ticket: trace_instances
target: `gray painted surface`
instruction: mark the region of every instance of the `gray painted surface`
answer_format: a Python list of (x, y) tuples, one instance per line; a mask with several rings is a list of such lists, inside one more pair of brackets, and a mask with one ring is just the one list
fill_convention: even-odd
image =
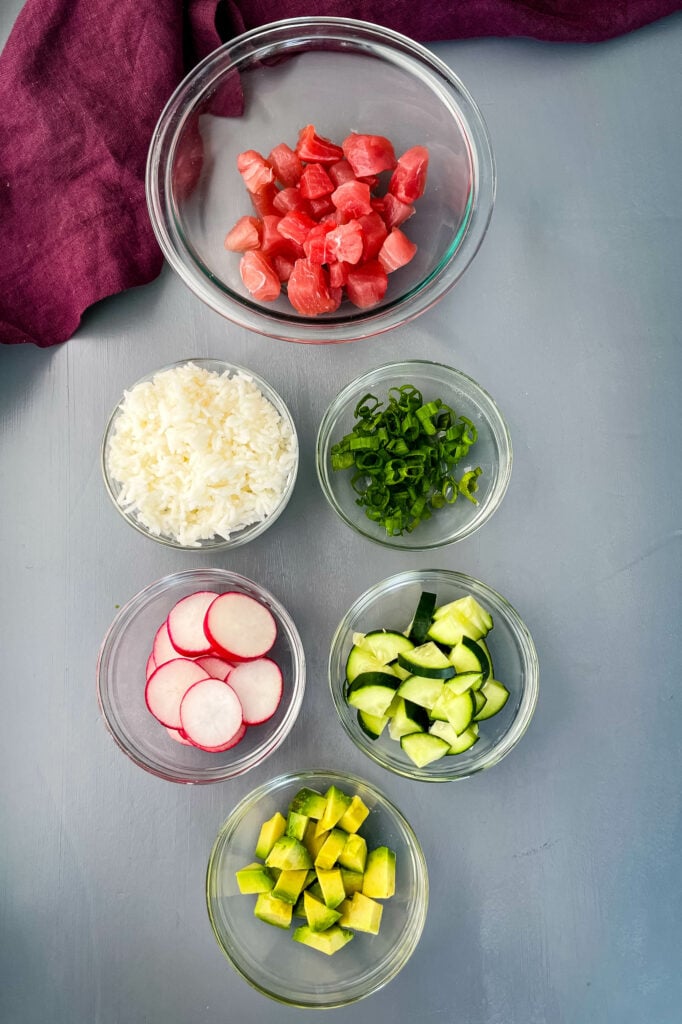
[[(237, 799), (276, 773), (314, 765), (351, 769), (382, 786), (402, 809), (424, 843), (433, 900), (421, 943), (407, 967), (384, 991), (333, 1017), (341, 1022), (407, 1021), (479, 1024), (677, 1024), (681, 1018), (680, 780), (682, 720), (680, 636), (682, 421), (680, 414), (682, 280), (681, 20), (679, 16), (605, 45), (584, 48), (523, 41), (475, 41), (435, 46), (469, 86), (488, 120), (498, 161), (499, 199), (485, 246), (456, 290), (417, 323), (380, 339), (337, 348), (303, 348), (246, 335), (207, 310), (168, 272), (152, 285), (99, 304), (69, 343), (45, 352), (29, 347), (0, 350), (2, 730), (0, 753), (0, 1018), (3, 1024), (166, 1024), (293, 1022), (301, 1017), (252, 991), (221, 958), (206, 917), (203, 890), (206, 859), (217, 828)], [(165, 784), (136, 768), (116, 748), (99, 717), (93, 682), (97, 649), (118, 605), (165, 572), (213, 561), (259, 580), (282, 600), (297, 621), (309, 661), (308, 687), (301, 716), (286, 744), (260, 769), (230, 784), (194, 789)], [(541, 660), (541, 695), (534, 721), (519, 747), (497, 768), (459, 784), (426, 788), (381, 771), (355, 750), (335, 720), (324, 674), (329, 640), (344, 609), (367, 586), (400, 568), (437, 564), (475, 574), (509, 597), (531, 628)], [(131, 531), (111, 507), (100, 478), (97, 449), (108, 412), (125, 385), (160, 365), (190, 355), (226, 357), (264, 374), (290, 404), (303, 441), (300, 480), (286, 513), (262, 538), (228, 556), (196, 556), (166, 550)], [(312, 442), (321, 414), (338, 387), (364, 368), (411, 354), (449, 361), (474, 377), (495, 396), (509, 423), (516, 453), (512, 482), (501, 509), (479, 533), (436, 556), (404, 555), (369, 545), (342, 526), (326, 506), (315, 479)], [(19, 5), (13, 1), (0, 11), (3, 40)]]

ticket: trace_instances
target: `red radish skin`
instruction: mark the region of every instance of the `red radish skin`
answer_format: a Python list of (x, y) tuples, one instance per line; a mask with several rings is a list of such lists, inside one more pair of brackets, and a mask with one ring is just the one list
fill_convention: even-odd
[(243, 723), (242, 706), (236, 693), (229, 684), (216, 679), (204, 679), (189, 687), (183, 696), (180, 709), (181, 727), (190, 742), (204, 750), (215, 752), (226, 747), (234, 738)]
[(168, 728), (181, 729), (180, 706), (186, 692), (194, 684), (207, 678), (203, 669), (196, 662), (182, 658), (177, 658), (160, 665), (147, 681), (145, 692), (145, 699), (148, 709), (160, 723)]
[(283, 689), (282, 673), (278, 665), (269, 658), (261, 658), (238, 664), (230, 674), (229, 684), (236, 693), (242, 706), (243, 721), (248, 725), (258, 725), (270, 719), (274, 714), (281, 700)]
[(210, 655), (196, 658), (196, 663), (204, 669), (208, 677), (214, 678), (226, 681), (234, 666), (226, 660), (215, 655)]
[(171, 642), (166, 621), (164, 621), (157, 631), (154, 638), (152, 650), (152, 654), (157, 668), (163, 664), (178, 657), (179, 653), (173, 646)]
[(148, 658), (146, 665), (145, 675), (147, 681), (156, 669), (156, 664), (153, 653), (151, 653)]
[(196, 657), (210, 654), (213, 648), (203, 629), (203, 625), (207, 610), (218, 595), (214, 592), (198, 591), (178, 601), (169, 614), (167, 620), (168, 631), (171, 643), (180, 654), (187, 657)]
[(232, 591), (219, 595), (208, 608), (204, 624), (204, 630), (214, 649), (230, 661), (237, 662), (263, 657), (274, 645), (277, 635), (277, 627), (274, 617), (266, 606), (250, 596)]
[(167, 732), (170, 738), (182, 745), (193, 747), (194, 745), (189, 741), (181, 730), (166, 728), (166, 732)]
[(208, 750), (208, 752), (215, 753), (222, 752), (230, 749), (237, 745), (244, 737), (247, 731), (247, 727), (245, 723), (242, 722), (242, 724), (232, 738), (220, 747), (214, 748), (200, 748)]

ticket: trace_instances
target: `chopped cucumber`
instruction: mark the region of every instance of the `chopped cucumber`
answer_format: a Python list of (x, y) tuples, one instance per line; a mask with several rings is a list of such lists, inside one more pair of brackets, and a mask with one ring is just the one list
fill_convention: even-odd
[(443, 692), (444, 684), (441, 679), (431, 679), (413, 675), (400, 684), (398, 691), (398, 696), (422, 707), (429, 709), (439, 700)]
[[(400, 741), (402, 749), (417, 767), (423, 767), (443, 757), (449, 752), (450, 744), (434, 734), (422, 732), (418, 732), (402, 736)], [(435, 725), (445, 723), (433, 723)]]
[(355, 644), (350, 652), (346, 664), (346, 679), (349, 684), (352, 684), (358, 675), (370, 672), (381, 672), (386, 671), (390, 672), (392, 670), (386, 668), (384, 663), (371, 652)]
[(429, 628), (430, 628), (436, 604), (437, 596), (432, 593), (424, 591), (421, 595), (409, 632), (409, 638), (416, 644), (420, 645), (427, 641)]
[(384, 630), (376, 630), (365, 634), (363, 639), (358, 646), (374, 655), (384, 666), (395, 660), (399, 653), (412, 650), (416, 644), (402, 633)]
[(475, 714), (475, 703), (472, 692), (468, 690), (460, 694), (456, 694), (444, 686), (442, 695), (430, 711), (431, 719), (448, 722), (459, 736), (470, 724)]
[(429, 718), (426, 709), (411, 701), (404, 699), (398, 695), (398, 703), (393, 714), (390, 718), (388, 728), (392, 740), (399, 741), (401, 736), (418, 731), (428, 731), (429, 725)]
[(484, 684), (480, 692), (485, 699), (485, 703), (475, 715), (475, 720), (479, 721), (487, 719), (498, 713), (505, 705), (509, 697), (509, 691), (500, 683), (496, 680), (492, 679), (488, 679)]
[(434, 722), (431, 727), (430, 732), (431, 735), (439, 738), (448, 745), (447, 754), (455, 754), (462, 753), (474, 745), (478, 739), (478, 726), (475, 722), (465, 730), (459, 736), (450, 724), (445, 722)]
[(408, 652), (402, 652), (397, 655), (399, 663), (414, 674), (429, 678), (443, 680), (451, 678), (456, 674), (453, 664), (434, 642), (430, 641)]

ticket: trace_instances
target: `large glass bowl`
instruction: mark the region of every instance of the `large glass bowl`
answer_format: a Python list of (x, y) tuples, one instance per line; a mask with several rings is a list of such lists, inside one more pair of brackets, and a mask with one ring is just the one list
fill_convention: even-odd
[[(278, 1001), (300, 1007), (327, 1008), (350, 1004), (382, 988), (404, 967), (418, 943), (426, 917), (428, 901), (428, 875), (423, 853), (413, 830), (398, 809), (377, 788), (351, 774), (325, 770), (311, 770), (282, 775), (256, 789), (237, 805), (220, 829), (211, 853), (207, 873), (207, 896), (208, 910), (215, 937), (231, 965), (255, 988)], [(289, 802), (301, 787), (310, 787), (323, 793), (334, 784), (348, 794), (358, 794), (371, 811), (360, 830), (370, 848), (384, 844), (396, 853), (396, 891), (393, 897), (384, 901), (382, 920), (378, 935), (355, 933), (352, 941), (330, 957), (293, 941), (291, 932), (266, 924), (253, 916), (255, 897), (239, 894), (234, 872), (254, 861), (254, 851), (261, 824), (278, 810), (285, 815)]]
[[(507, 600), (486, 584), (462, 573), (445, 570), (404, 571), (385, 579), (360, 596), (344, 616), (333, 637), (329, 659), (329, 681), (332, 697), (343, 727), (358, 748), (383, 767), (400, 775), (424, 782), (445, 782), (465, 778), (499, 763), (521, 739), (530, 723), (538, 698), (539, 676), (538, 658), (531, 635), (518, 614)], [(345, 666), (356, 632), (364, 633), (384, 628), (401, 632), (408, 629), (423, 590), (436, 593), (438, 606), (471, 594), (493, 617), (494, 626), (485, 639), (493, 663), (495, 676), (510, 692), (507, 702), (498, 714), (480, 723), (479, 740), (466, 752), (456, 755), (448, 755), (420, 769), (402, 751), (400, 743), (391, 739), (386, 728), (378, 739), (370, 739), (359, 725), (356, 711), (345, 700)]]
[[(261, 586), (234, 572), (220, 569), (189, 569), (165, 577), (144, 588), (118, 612), (102, 643), (97, 664), (97, 689), (100, 708), (109, 731), (122, 751), (143, 769), (170, 782), (202, 784), (221, 782), (246, 772), (266, 760), (282, 743), (294, 725), (301, 706), (305, 685), (305, 660), (301, 640), (292, 619), (277, 599)], [(283, 696), (273, 717), (261, 725), (249, 727), (243, 739), (228, 751), (212, 753), (178, 743), (150, 713), (145, 702), (145, 667), (156, 631), (177, 601), (201, 589), (217, 592), (236, 591), (253, 597), (268, 607), (277, 623), (277, 639), (269, 655), (278, 663), (283, 675)]]
[[(434, 304), (461, 277), (483, 240), (493, 208), (495, 189), (494, 163), (486, 126), (472, 97), (455, 74), (428, 49), (393, 31), (362, 21), (343, 18), (304, 17), (282, 21), (251, 30), (213, 52), (184, 79), (164, 109), (151, 142), (146, 181), (149, 210), (154, 230), (168, 262), (193, 292), (217, 312), (245, 328), (283, 340), (318, 343), (351, 341), (379, 333), (409, 321)], [(300, 128), (313, 123), (319, 133), (340, 143), (351, 131), (388, 136), (398, 155), (416, 144), (428, 147), (430, 158), (427, 186), (414, 215), (403, 227), (419, 250), (408, 265), (391, 274), (385, 300), (371, 309), (360, 309), (345, 300), (337, 312), (312, 319), (297, 314), (283, 295), (271, 304), (254, 301), (241, 281), (238, 255), (224, 250), (225, 235), (241, 216), (254, 213), (235, 164), (239, 153), (253, 148), (266, 156), (280, 141), (295, 146)]]
[[(499, 506), (507, 490), (512, 468), (512, 444), (505, 422), (495, 402), (483, 388), (462, 372), (449, 366), (423, 360), (409, 360), (384, 365), (366, 372), (345, 386), (330, 405), (322, 419), (318, 433), (316, 451), (317, 474), (324, 494), (332, 508), (346, 524), (367, 538), (385, 546), (413, 550), (436, 548), (465, 538), (485, 523)], [(367, 518), (364, 508), (358, 505), (352, 484), (353, 470), (332, 470), (331, 451), (335, 443), (352, 430), (355, 422), (354, 411), (358, 402), (370, 392), (385, 404), (390, 388), (412, 383), (422, 394), (424, 402), (440, 399), (453, 408), (457, 416), (466, 416), (476, 427), (478, 438), (465, 457), (456, 465), (455, 476), (458, 480), (466, 470), (481, 468), (475, 504), (460, 494), (454, 502), (434, 511), (431, 518), (422, 520), (414, 530), (395, 536), (389, 535), (381, 524)]]
[(288, 407), (270, 384), (251, 370), (222, 360), (206, 358), (195, 358), (182, 360), (154, 371), (131, 385), (130, 391), (139, 385), (152, 380), (159, 374), (190, 363), (213, 374), (233, 376), (238, 373), (251, 379), (265, 399), (271, 404), (287, 426), (292, 436), (295, 449), (295, 459), (288, 474), (277, 505), (270, 514), (238, 530), (233, 531), (226, 537), (216, 534), (190, 545), (183, 545), (176, 538), (165, 533), (156, 533), (151, 530), (140, 515), (140, 511), (136, 506), (123, 507), (120, 500), (122, 485), (112, 471), (109, 458), (111, 439), (116, 431), (124, 397), (119, 401), (111, 414), (103, 435), (100, 458), (103, 477), (107, 492), (117, 510), (128, 524), (145, 536), (167, 546), (183, 550), (198, 551), (213, 551), (235, 548), (247, 543), (259, 536), (274, 523), (287, 506), (295, 485), (298, 467), (298, 439), (295, 425)]

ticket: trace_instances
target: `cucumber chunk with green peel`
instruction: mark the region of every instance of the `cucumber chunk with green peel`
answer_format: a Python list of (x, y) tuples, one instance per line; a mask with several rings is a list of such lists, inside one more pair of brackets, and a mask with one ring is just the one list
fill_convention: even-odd
[(486, 720), (499, 712), (505, 705), (509, 697), (509, 691), (500, 683), (496, 680), (492, 679), (488, 679), (484, 684), (480, 692), (485, 699), (485, 703), (475, 715), (475, 720), (478, 721)]
[[(481, 637), (486, 635), (493, 627), (493, 620), (491, 616), (471, 594), (440, 606), (435, 611), (433, 617), (434, 621), (439, 621), (455, 613), (464, 623), (469, 623), (472, 629), (478, 632)], [(479, 639), (471, 633), (467, 633), (474, 639)]]
[(429, 678), (413, 675), (400, 684), (398, 695), (405, 700), (427, 709), (432, 708), (440, 698), (443, 692), (444, 684), (442, 680)]
[(479, 689), (483, 684), (483, 677), (481, 672), (464, 672), (456, 675), (444, 684), (447, 689), (456, 694), (460, 694), (469, 690), (474, 691)]
[(388, 729), (389, 734), (394, 741), (399, 741), (402, 736), (415, 732), (428, 730), (430, 722), (427, 710), (423, 707), (409, 700), (399, 697), (399, 701), (389, 722)]
[(463, 693), (459, 694), (454, 693), (445, 686), (443, 693), (430, 712), (432, 720), (448, 722), (459, 736), (470, 724), (475, 714), (475, 702), (471, 690), (467, 690)]
[(398, 677), (382, 672), (359, 674), (348, 689), (347, 700), (350, 705), (358, 710), (375, 717), (381, 717), (386, 714), (397, 689), (401, 685)]
[[(402, 736), (400, 741), (402, 749), (417, 767), (423, 767), (445, 756), (449, 751), (450, 744), (432, 733), (419, 732)], [(434, 723), (434, 725), (445, 725), (448, 723)]]
[(486, 704), (487, 700), (481, 689), (471, 691), (475, 703), (474, 714), (474, 720), (476, 720), (480, 712)]
[(464, 673), (473, 672), (482, 674), (483, 682), (487, 679), (490, 672), (490, 662), (485, 652), (477, 642), (465, 636), (460, 642), (453, 647), (450, 656), (450, 661), (457, 673)]
[(380, 736), (390, 720), (389, 707), (387, 713), (381, 716), (372, 715), (358, 709), (357, 716), (358, 724), (363, 732), (372, 740), (376, 740)]
[(478, 725), (474, 723), (458, 735), (450, 724), (446, 722), (434, 722), (431, 727), (430, 734), (435, 738), (439, 738), (447, 744), (448, 748), (445, 753), (449, 755), (453, 755), (461, 753), (471, 748), (479, 739)]
[(420, 597), (408, 634), (410, 639), (415, 644), (420, 645), (426, 642), (428, 637), (428, 633), (432, 620), (437, 599), (436, 594), (427, 591), (423, 591)]
[(384, 672), (392, 673), (391, 669), (387, 667), (385, 663), (379, 659), (370, 651), (356, 645), (350, 651), (346, 664), (346, 680), (350, 684), (355, 680), (358, 675), (369, 672)]
[(402, 633), (386, 630), (375, 630), (365, 634), (362, 639), (355, 645), (371, 654), (385, 666), (395, 660), (400, 653), (412, 650), (416, 644)]
[(422, 677), (443, 680), (451, 678), (455, 675), (455, 668), (448, 658), (432, 640), (408, 652), (398, 654), (398, 663), (413, 673)]

